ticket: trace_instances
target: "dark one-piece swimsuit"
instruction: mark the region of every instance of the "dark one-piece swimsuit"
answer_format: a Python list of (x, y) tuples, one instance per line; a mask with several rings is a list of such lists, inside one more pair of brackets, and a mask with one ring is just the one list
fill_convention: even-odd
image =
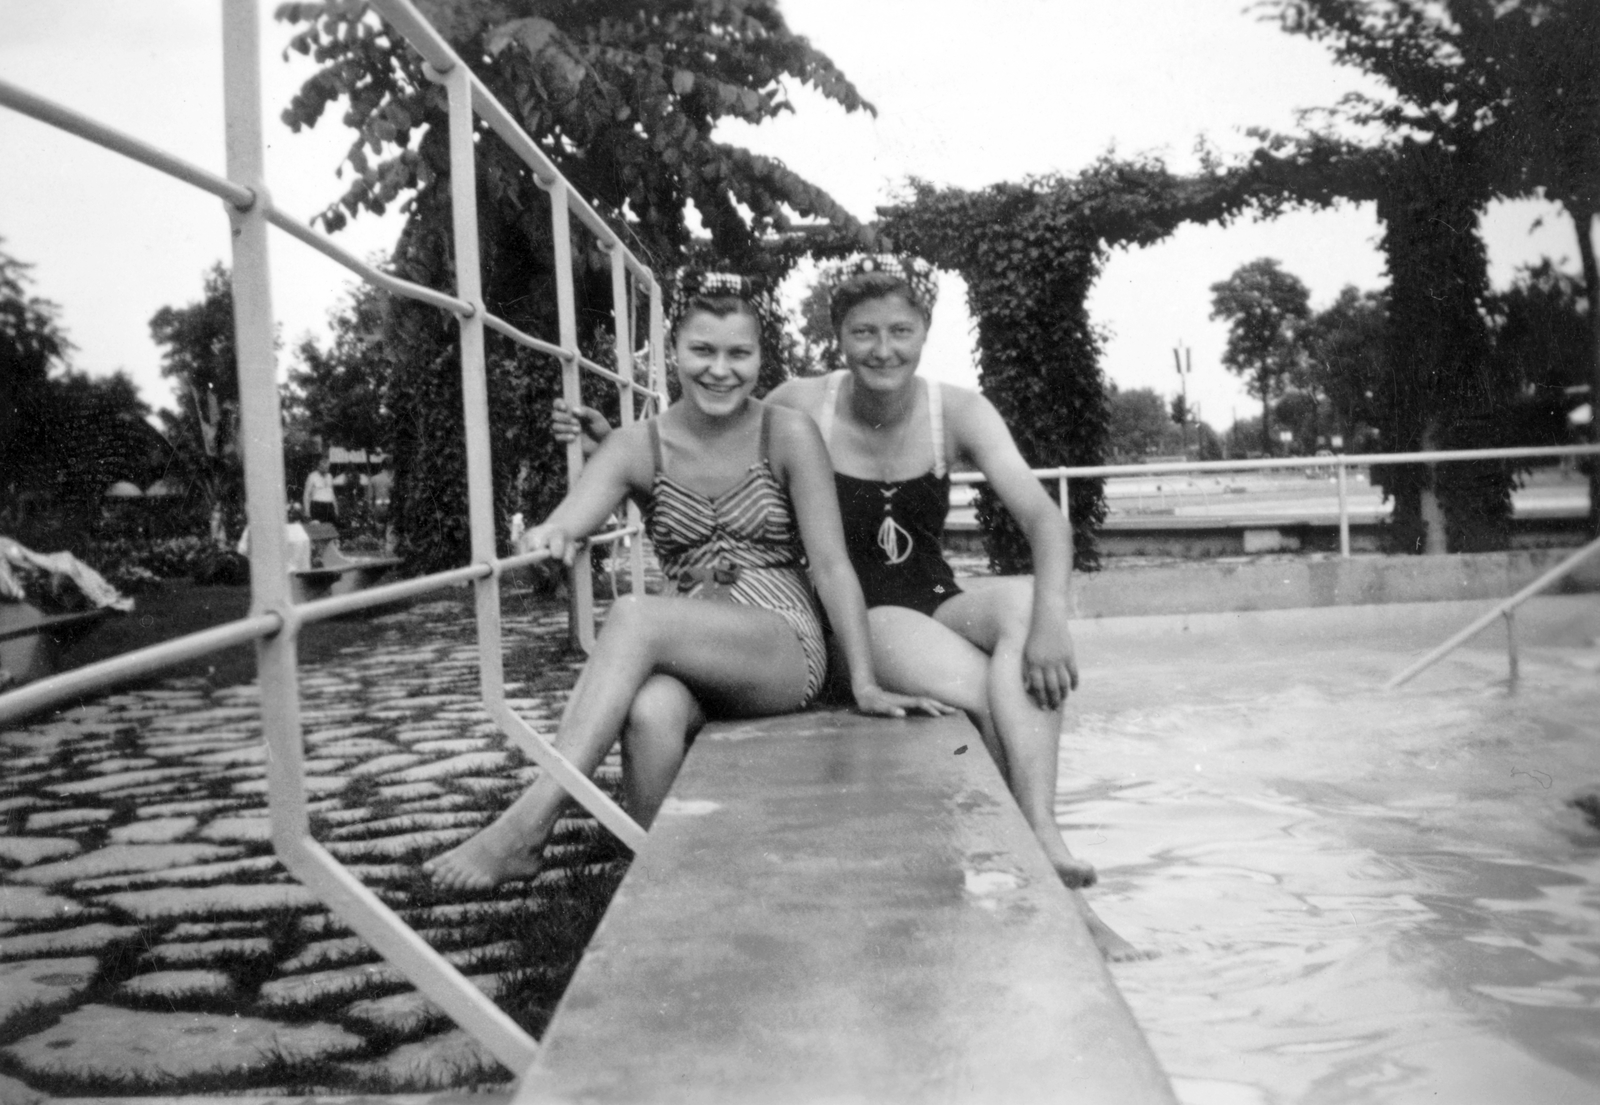
[[(941, 385), (927, 383), (928, 412), (935, 459), (933, 470), (905, 481), (877, 481), (835, 473), (847, 551), (861, 584), (867, 606), (903, 606), (930, 616), (944, 602), (960, 593), (954, 574), (942, 555), (941, 542), (949, 506), (950, 481), (945, 463)], [(818, 425), (831, 454), (831, 434), (840, 387), (848, 371), (832, 373), (827, 380)]]

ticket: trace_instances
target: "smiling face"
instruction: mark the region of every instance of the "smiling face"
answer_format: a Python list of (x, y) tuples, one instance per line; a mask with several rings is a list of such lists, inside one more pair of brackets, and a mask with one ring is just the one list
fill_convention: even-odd
[(714, 417), (725, 417), (739, 411), (756, 386), (760, 368), (760, 333), (756, 318), (746, 310), (738, 310), (722, 316), (701, 309), (691, 311), (675, 331), (674, 348), (678, 375), (684, 398), (693, 403), (702, 413)]
[(849, 309), (839, 324), (838, 334), (841, 351), (858, 385), (878, 390), (894, 390), (907, 385), (917, 370), (928, 331), (926, 317), (904, 294), (892, 293), (862, 301)]

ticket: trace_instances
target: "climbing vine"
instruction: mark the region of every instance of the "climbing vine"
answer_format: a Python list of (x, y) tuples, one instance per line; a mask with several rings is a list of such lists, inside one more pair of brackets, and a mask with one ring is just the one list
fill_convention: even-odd
[[(1025, 460), (1033, 467), (1091, 466), (1105, 463), (1109, 431), (1108, 393), (1099, 360), (1102, 342), (1084, 304), (1111, 246), (1127, 243), (1152, 244), (1185, 222), (1222, 220), (1254, 201), (1248, 181), (1238, 172), (1208, 171), (1194, 177), (1178, 177), (1154, 160), (1116, 161), (1105, 158), (1074, 178), (1051, 176), (969, 192), (912, 181), (908, 200), (884, 211), (879, 230), (896, 245), (921, 254), (943, 269), (959, 272), (968, 285), (968, 307), (976, 321), (981, 388), (1010, 427)], [(984, 487), (976, 507), (991, 564), (999, 572), (1031, 571), (1031, 555), (1024, 535), (994, 495)], [(1078, 479), (1070, 482), (1069, 513), (1073, 521), (1075, 565), (1087, 571), (1100, 567), (1097, 534), (1107, 512), (1103, 480)]]

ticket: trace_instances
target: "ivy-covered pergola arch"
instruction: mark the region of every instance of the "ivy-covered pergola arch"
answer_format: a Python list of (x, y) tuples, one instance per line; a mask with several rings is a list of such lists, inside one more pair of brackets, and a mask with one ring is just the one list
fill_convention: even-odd
[[(1109, 413), (1104, 374), (1100, 366), (1101, 336), (1088, 314), (1086, 301), (1112, 247), (1155, 244), (1184, 224), (1224, 221), (1253, 206), (1268, 214), (1286, 201), (1281, 190), (1247, 168), (1179, 176), (1153, 160), (1118, 161), (1104, 158), (1073, 178), (1052, 175), (970, 191), (911, 180), (907, 200), (880, 211), (879, 242), (917, 253), (941, 269), (959, 273), (968, 285), (968, 308), (976, 323), (980, 387), (1009, 425), (1026, 461), (1035, 467), (1103, 465), (1108, 449)], [(986, 487), (979, 494), (978, 515), (992, 565), (1002, 573), (1031, 571), (1031, 557), (1024, 535)], [(1103, 480), (1072, 480), (1068, 502), (1074, 525), (1076, 566), (1089, 571), (1099, 568), (1098, 532), (1106, 513)]]

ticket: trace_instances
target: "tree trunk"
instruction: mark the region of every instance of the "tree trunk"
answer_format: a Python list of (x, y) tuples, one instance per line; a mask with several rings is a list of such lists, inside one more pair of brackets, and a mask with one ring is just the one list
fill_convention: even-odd
[(1261, 390), (1263, 405), (1263, 419), (1262, 423), (1263, 445), (1263, 455), (1269, 457), (1273, 455), (1273, 450), (1271, 442), (1269, 386), (1265, 374), (1261, 378)]
[[(1593, 347), (1589, 375), (1589, 403), (1591, 415), (1589, 433), (1590, 441), (1600, 445), (1600, 267), (1597, 262), (1592, 233), (1595, 212), (1592, 206), (1579, 200), (1568, 200), (1566, 206), (1575, 223), (1584, 278)], [(1589, 462), (1589, 537), (1600, 537), (1600, 457), (1590, 457)]]

